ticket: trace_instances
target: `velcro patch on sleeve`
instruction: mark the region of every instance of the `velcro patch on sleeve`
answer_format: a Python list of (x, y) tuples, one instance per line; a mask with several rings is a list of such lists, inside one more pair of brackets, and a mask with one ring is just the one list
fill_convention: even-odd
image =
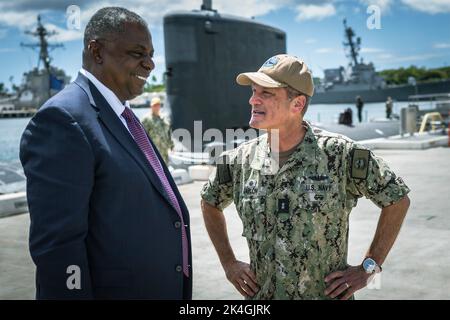
[(367, 179), (369, 164), (370, 152), (369, 150), (361, 149), (354, 149), (352, 157), (351, 172), (351, 178), (362, 179)]

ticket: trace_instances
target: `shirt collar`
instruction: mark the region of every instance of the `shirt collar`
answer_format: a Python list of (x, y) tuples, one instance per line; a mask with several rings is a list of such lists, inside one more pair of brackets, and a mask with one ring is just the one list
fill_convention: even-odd
[[(280, 171), (284, 171), (296, 163), (306, 161), (314, 161), (318, 155), (316, 151), (317, 148), (316, 137), (311, 126), (307, 121), (303, 121), (306, 131), (303, 141), (297, 146), (297, 148), (287, 161)], [(269, 135), (265, 134), (258, 139), (253, 157), (251, 161), (251, 167), (256, 170), (260, 170), (264, 167), (270, 166), (270, 168), (264, 168), (272, 173), (275, 168), (276, 173), (279, 173), (277, 164), (270, 160), (268, 136)]]
[(125, 107), (130, 108), (129, 101), (125, 101), (123, 105), (114, 92), (107, 87), (101, 82), (92, 74), (83, 68), (81, 68), (79, 72), (89, 79), (95, 86), (103, 96), (108, 103), (116, 114), (120, 117), (125, 109)]

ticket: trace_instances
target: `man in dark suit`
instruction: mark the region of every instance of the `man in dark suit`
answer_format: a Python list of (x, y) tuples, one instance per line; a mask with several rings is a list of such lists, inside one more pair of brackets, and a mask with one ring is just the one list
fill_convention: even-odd
[(20, 157), (27, 179), (27, 194), (31, 220), (30, 233), (30, 252), (37, 269), (36, 273), (37, 299), (192, 299), (192, 278), (189, 221), (188, 210), (163, 160), (129, 107), (127, 101), (142, 93), (146, 79), (154, 68), (151, 35), (145, 22), (140, 16), (123, 8), (109, 7), (98, 10), (87, 24), (84, 36), (83, 66), (76, 80), (59, 93), (47, 101), (32, 119), (22, 135)]

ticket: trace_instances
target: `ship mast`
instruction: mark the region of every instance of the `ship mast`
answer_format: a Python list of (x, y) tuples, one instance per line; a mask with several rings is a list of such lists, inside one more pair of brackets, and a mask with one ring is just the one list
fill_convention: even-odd
[(38, 48), (40, 49), (37, 68), (39, 69), (40, 62), (42, 61), (45, 69), (49, 75), (50, 73), (50, 66), (51, 58), (49, 55), (49, 49), (51, 50), (60, 47), (64, 46), (61, 44), (49, 44), (47, 40), (48, 37), (58, 34), (54, 31), (48, 31), (42, 24), (40, 14), (37, 18), (38, 23), (37, 27), (35, 31), (25, 31), (25, 33), (39, 38), (39, 43), (27, 44), (21, 43), (21, 47)]
[(358, 56), (359, 54), (361, 41), (360, 37), (356, 37), (356, 43), (353, 38), (356, 35), (351, 27), (347, 27), (346, 20), (344, 18), (343, 22), (345, 30), (345, 35), (347, 42), (343, 43), (344, 47), (349, 48), (350, 53), (346, 56), (350, 58), (350, 63), (351, 65), (353, 61), (354, 66), (357, 66), (359, 64), (358, 60)]

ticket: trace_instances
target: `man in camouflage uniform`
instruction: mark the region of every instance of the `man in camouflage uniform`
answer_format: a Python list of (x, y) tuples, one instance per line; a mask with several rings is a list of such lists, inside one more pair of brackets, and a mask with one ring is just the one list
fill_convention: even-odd
[(150, 104), (151, 108), (151, 113), (142, 120), (142, 124), (146, 131), (149, 135), (160, 153), (166, 164), (170, 163), (169, 162), (168, 153), (174, 146), (173, 142), (171, 138), (171, 129), (169, 124), (165, 120), (161, 118), (160, 113), (161, 103), (160, 98), (156, 97), (152, 99)]
[[(308, 299), (353, 298), (353, 293), (366, 286), (369, 280), (379, 271), (394, 242), (409, 206), (408, 187), (392, 172), (384, 161), (365, 148), (346, 137), (311, 127), (303, 118), (314, 89), (311, 75), (304, 62), (294, 57), (286, 55), (277, 55), (265, 62), (258, 72), (240, 74), (236, 80), (240, 85), (251, 85), (253, 93), (249, 101), (252, 107), (250, 126), (259, 129), (266, 129), (267, 133), (232, 150), (224, 152), (216, 171), (205, 185), (201, 193), (203, 214), (206, 227), (217, 252), (228, 279), (243, 296), (253, 299)], [(380, 219), (373, 241), (360, 266), (348, 266), (347, 261), (349, 213), (363, 195), (382, 209)], [(250, 255), (250, 264), (237, 260), (230, 245), (226, 230), (225, 218), (222, 211), (233, 201), (243, 224), (243, 234), (247, 239)], [(278, 132), (278, 144), (273, 142)]]

